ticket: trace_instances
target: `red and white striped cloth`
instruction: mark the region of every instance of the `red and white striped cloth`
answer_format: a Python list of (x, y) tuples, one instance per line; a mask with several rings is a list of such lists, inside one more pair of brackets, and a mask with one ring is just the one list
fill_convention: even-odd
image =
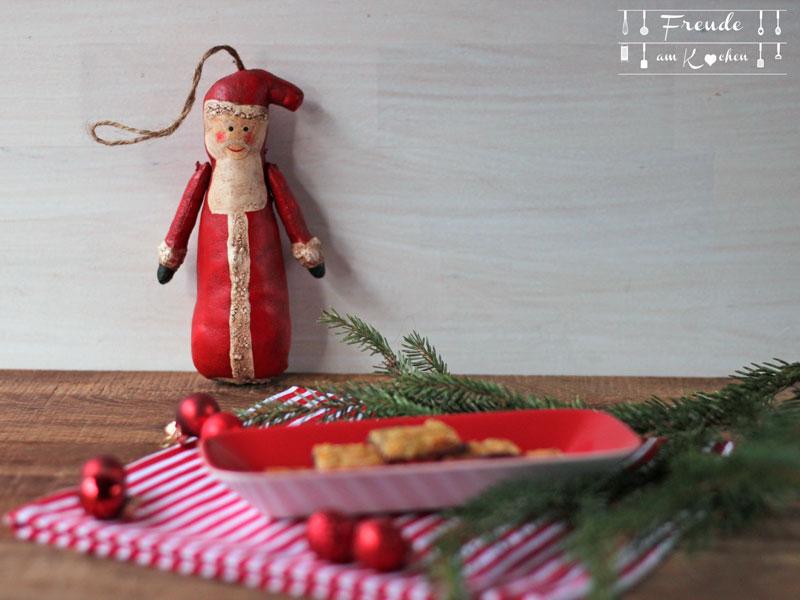
[[(336, 600), (353, 599), (433, 599), (436, 593), (419, 560), (400, 572), (383, 574), (351, 564), (339, 565), (319, 560), (307, 546), (304, 520), (269, 520), (208, 473), (195, 447), (173, 446), (127, 465), (127, 480), (130, 493), (140, 500), (132, 522), (102, 522), (87, 516), (79, 505), (75, 488), (59, 491), (8, 513), (4, 519), (18, 538), (180, 573), (217, 579), (286, 594)], [(559, 543), (569, 531), (563, 524), (543, 520), (508, 529), (491, 545), (477, 540), (463, 548), (466, 580), (475, 597), (485, 600), (535, 599), (562, 600), (584, 597), (592, 582), (584, 567), (564, 555)], [(679, 533), (668, 523), (643, 543), (623, 549), (618, 559), (618, 589), (628, 588), (650, 571), (673, 546)], [(437, 513), (415, 513), (393, 517), (418, 557), (424, 557), (448, 522)], [(289, 402), (325, 402), (318, 393), (293, 387), (269, 399)], [(658, 440), (649, 438), (628, 463), (631, 467), (646, 463), (657, 452)]]

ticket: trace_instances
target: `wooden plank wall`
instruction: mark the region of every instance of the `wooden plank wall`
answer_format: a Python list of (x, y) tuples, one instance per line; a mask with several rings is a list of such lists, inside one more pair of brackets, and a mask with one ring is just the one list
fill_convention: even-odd
[[(0, 139), (0, 238), (4, 245), (0, 294), (0, 368), (191, 369), (189, 333), (195, 281), (193, 254), (169, 286), (157, 285), (155, 249), (163, 238), (195, 161), (205, 159), (198, 107), (173, 137), (129, 147), (105, 148), (88, 139), (87, 123), (109, 118), (145, 128), (164, 127), (179, 113), (198, 57), (210, 46), (226, 42), (238, 48), (247, 66), (267, 68), (304, 88), (307, 101), (296, 114), (273, 109), (268, 153), (289, 178), (314, 233), (326, 242), (328, 277), (317, 282), (295, 264), (289, 268), (294, 334), (291, 371), (368, 371), (371, 363), (314, 322), (328, 304), (372, 321), (394, 342), (413, 327), (430, 336), (458, 372), (641, 375), (722, 375), (751, 360), (798, 357), (800, 289), (800, 171), (800, 70), (792, 42), (782, 50), (788, 77), (622, 77), (618, 75), (619, 6), (606, 1), (496, 2), (393, 2), (389, 1), (61, 2), (3, 2), (0, 23), (0, 97), (4, 106)], [(220, 55), (208, 63), (201, 90), (231, 70), (231, 63)], [(789, 7), (780, 24), (797, 41), (797, 13)], [(710, 0), (695, 8), (727, 7), (726, 3)]]

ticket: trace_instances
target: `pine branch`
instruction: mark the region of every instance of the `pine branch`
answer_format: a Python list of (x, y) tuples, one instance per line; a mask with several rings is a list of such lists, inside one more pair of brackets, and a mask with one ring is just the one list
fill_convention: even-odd
[(648, 468), (614, 473), (605, 477), (585, 476), (559, 483), (548, 479), (525, 479), (503, 483), (474, 498), (448, 514), (458, 518), (458, 525), (447, 532), (437, 542), (437, 554), (430, 572), (448, 585), (448, 599), (464, 597), (465, 585), (459, 555), (461, 548), (474, 539), (491, 539), (503, 528), (535, 519), (550, 519), (565, 522), (574, 529), (565, 542), (567, 550), (583, 561), (593, 574), (595, 599), (611, 600), (615, 577), (613, 562), (622, 544), (640, 542), (648, 534), (669, 522), (691, 545), (705, 542), (712, 534), (737, 532), (776, 504), (800, 498), (800, 445), (797, 441), (798, 414), (776, 412), (764, 417), (764, 425), (752, 439), (738, 439), (737, 451), (727, 458), (708, 454), (689, 444), (676, 443), (665, 448)]
[(338, 385), (318, 384), (320, 389), (327, 393), (351, 398), (353, 403), (382, 402), (381, 416), (404, 416), (416, 414), (441, 414), (539, 408), (567, 408), (584, 407), (581, 401), (562, 402), (550, 397), (539, 398), (533, 395), (523, 395), (502, 385), (487, 381), (429, 371), (405, 373), (390, 381), (373, 383), (353, 382)]
[(276, 425), (288, 422), (294, 419), (309, 415), (319, 409), (305, 404), (284, 402), (277, 400), (259, 402), (245, 409), (235, 409), (235, 413), (245, 427), (260, 427)]
[[(710, 396), (712, 400), (740, 412), (748, 418), (727, 415), (724, 421), (734, 424), (737, 449), (729, 458), (711, 455), (700, 450), (712, 433), (697, 429), (693, 435), (675, 434), (647, 469), (619, 471), (606, 477), (580, 477), (561, 483), (545, 480), (522, 480), (503, 483), (479, 495), (452, 512), (460, 524), (444, 535), (438, 543), (438, 556), (432, 572), (447, 582), (453, 599), (464, 589), (458, 552), (467, 542), (504, 527), (543, 517), (562, 520), (575, 528), (567, 547), (592, 571), (595, 588), (593, 596), (598, 599), (612, 598), (614, 578), (613, 559), (623, 542), (635, 541), (666, 522), (674, 522), (689, 543), (698, 543), (717, 533), (728, 533), (740, 529), (761, 515), (773, 502), (800, 497), (800, 411), (794, 403), (796, 396), (782, 409), (775, 409), (770, 400), (777, 393), (800, 382), (798, 365), (785, 364), (776, 371), (757, 369), (748, 372), (745, 388)], [(673, 400), (651, 409), (658, 411), (674, 409), (679, 401)]]
[(584, 408), (583, 403), (577, 399), (570, 402), (563, 402), (549, 396), (540, 397), (533, 395), (524, 395), (501, 384), (470, 377), (431, 372), (406, 373), (395, 379), (395, 384), (408, 397), (413, 397), (417, 402), (440, 407), (444, 413), (461, 412), (480, 412), (487, 411), (542, 408)]
[(800, 498), (800, 445), (796, 440), (796, 419), (788, 436), (785, 424), (770, 417), (773, 423), (763, 428), (758, 439), (739, 444), (736, 451), (728, 457), (705, 454), (695, 449), (688, 449), (675, 455), (669, 462), (666, 476), (658, 481), (634, 490), (602, 511), (584, 510), (573, 517), (576, 527), (567, 548), (591, 568), (595, 581), (594, 599), (612, 599), (612, 584), (615, 578), (612, 566), (612, 557), (623, 542), (641, 540), (643, 532), (648, 532), (670, 521), (690, 547), (707, 544), (713, 536), (730, 534), (738, 532), (772, 509)]
[[(319, 403), (286, 402), (279, 400), (272, 400), (257, 403), (246, 409), (239, 409), (235, 411), (245, 427), (260, 427), (276, 425), (286, 423), (298, 418), (307, 417), (316, 413), (323, 408)], [(362, 409), (361, 405), (353, 403), (350, 399), (343, 401), (335, 399), (328, 399), (324, 404), (324, 408), (336, 409), (343, 415), (352, 413)]]
[(410, 334), (403, 337), (403, 351), (412, 367), (422, 372), (433, 371), (444, 374), (448, 374), (448, 368), (441, 356), (431, 344), (427, 337), (424, 337), (415, 331)]
[[(317, 384), (317, 389), (329, 395), (323, 400), (317, 403), (289, 403), (277, 400), (260, 402), (247, 409), (237, 410), (236, 413), (246, 427), (275, 425), (288, 422), (298, 418), (309, 416), (325, 409), (320, 419), (324, 422), (343, 420), (354, 420), (364, 418), (383, 418), (397, 416), (404, 416), (438, 414), (436, 411), (409, 401), (393, 392), (390, 387), (379, 384), (349, 382), (338, 386)], [(364, 394), (354, 395), (353, 391), (365, 390)]]
[(454, 600), (465, 597), (466, 582), (462, 579), (463, 567), (460, 558), (461, 549), (473, 540), (481, 539), (489, 544), (508, 527), (535, 520), (561, 521), (573, 527), (578, 525), (578, 516), (592, 513), (601, 514), (614, 502), (631, 492), (663, 478), (669, 455), (676, 450), (672, 448), (656, 456), (646, 470), (618, 471), (605, 476), (590, 474), (559, 482), (546, 478), (537, 479), (527, 478), (503, 482), (474, 497), (459, 507), (448, 512), (448, 516), (456, 519), (458, 524), (440, 537), (436, 543), (436, 550), (430, 573), (446, 585), (448, 600)]
[[(549, 396), (541, 397), (521, 394), (497, 383), (430, 371), (405, 373), (389, 381), (379, 382), (350, 381), (341, 384), (315, 383), (314, 388), (328, 396), (324, 406), (329, 408), (322, 421), (409, 416), (542, 408), (584, 408), (583, 403), (577, 399), (571, 402), (563, 402)], [(247, 426), (264, 426), (282, 423), (320, 411), (321, 405), (273, 402), (259, 402), (248, 409), (237, 411), (238, 415)]]
[(765, 363), (739, 371), (732, 376), (733, 381), (718, 391), (709, 393), (698, 392), (675, 399), (664, 400), (656, 397), (642, 403), (627, 403), (610, 406), (604, 409), (623, 421), (639, 433), (663, 436), (683, 434), (690, 435), (700, 432), (728, 427), (739, 421), (753, 421), (757, 413), (765, 406), (772, 405), (775, 395), (800, 381), (800, 363), (787, 363), (776, 359), (775, 363)]
[(410, 368), (403, 356), (395, 353), (391, 348), (387, 340), (376, 328), (357, 317), (348, 314), (343, 317), (332, 307), (324, 311), (318, 322), (326, 325), (331, 329), (338, 330), (342, 341), (350, 345), (355, 345), (362, 350), (367, 351), (372, 355), (380, 355), (383, 359), (382, 363), (374, 367), (377, 373), (397, 375), (407, 372)]
[(762, 364), (752, 363), (752, 366), (744, 367), (731, 376), (742, 384), (745, 388), (758, 393), (762, 393), (773, 396), (783, 390), (798, 383), (798, 374), (800, 374), (800, 363), (790, 363), (774, 357), (773, 363), (766, 362)]
[(347, 382), (342, 384), (317, 384), (324, 393), (342, 398), (344, 402), (359, 404), (365, 407), (363, 411), (364, 417), (384, 418), (391, 417), (442, 414), (438, 407), (427, 405), (403, 394), (392, 382)]

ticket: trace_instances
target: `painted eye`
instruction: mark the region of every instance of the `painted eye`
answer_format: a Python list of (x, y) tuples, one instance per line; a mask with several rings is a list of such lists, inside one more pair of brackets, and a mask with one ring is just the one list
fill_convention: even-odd
[(234, 127), (233, 126), (229, 126), (228, 128), (229, 129), (227, 130), (232, 132), (234, 129)]
[(249, 128), (245, 126), (243, 129), (246, 133), (249, 129)]

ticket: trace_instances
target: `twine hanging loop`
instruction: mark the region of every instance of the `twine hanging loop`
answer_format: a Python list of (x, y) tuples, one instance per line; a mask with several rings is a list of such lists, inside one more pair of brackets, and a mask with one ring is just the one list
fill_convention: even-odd
[[(225, 50), (231, 55), (236, 63), (238, 70), (245, 70), (244, 65), (237, 51), (229, 45), (219, 45), (211, 48), (205, 52), (195, 69), (191, 89), (180, 114), (175, 121), (165, 128), (157, 131), (139, 129), (114, 121), (98, 121), (90, 126), (90, 136), (97, 142), (109, 146), (115, 146), (135, 144), (149, 139), (169, 136), (178, 128), (188, 115), (196, 98), (196, 90), (200, 81), (203, 67), (206, 60), (211, 56), (220, 51)], [(108, 126), (140, 135), (135, 138), (111, 141), (97, 136), (96, 129), (102, 126)]]

